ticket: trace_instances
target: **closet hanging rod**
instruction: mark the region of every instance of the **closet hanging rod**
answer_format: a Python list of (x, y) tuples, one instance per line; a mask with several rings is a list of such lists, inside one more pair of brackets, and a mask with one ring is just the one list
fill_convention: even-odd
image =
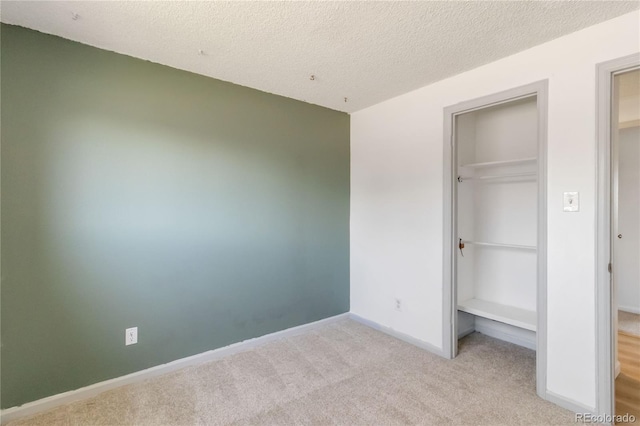
[(527, 172), (525, 173), (520, 173), (506, 174), (494, 175), (472, 176), (458, 176), (458, 182), (462, 182), (465, 180), (475, 180), (473, 179), (482, 180), (499, 179), (503, 178), (520, 177), (526, 177), (535, 176), (538, 174), (535, 172)]
[(499, 167), (521, 165), (532, 164), (538, 161), (536, 157), (530, 157), (528, 158), (523, 158), (508, 160), (497, 161), (477, 163), (469, 163), (460, 165), (460, 167), (469, 168), (482, 168)]
[(495, 247), (510, 248), (528, 250), (537, 250), (536, 246), (523, 245), (507, 244), (500, 243), (480, 242), (476, 241), (462, 240), (461, 243), (464, 244), (471, 244), (481, 246)]

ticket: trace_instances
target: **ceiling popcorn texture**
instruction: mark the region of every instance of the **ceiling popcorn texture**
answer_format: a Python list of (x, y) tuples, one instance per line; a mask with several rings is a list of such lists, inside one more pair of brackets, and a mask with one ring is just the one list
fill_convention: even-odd
[(19, 25), (93, 46), (338, 110), (352, 112), (592, 25), (638, 9), (640, 1), (530, 1), (499, 2), (489, 1), (467, 2), (439, 1), (409, 2), (244, 2), (64, 1), (1, 1), (1, 22)]

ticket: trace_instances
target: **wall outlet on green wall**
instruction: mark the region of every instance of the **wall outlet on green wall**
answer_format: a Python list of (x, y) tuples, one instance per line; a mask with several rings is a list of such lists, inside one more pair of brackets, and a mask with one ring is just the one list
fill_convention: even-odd
[(129, 345), (136, 344), (138, 341), (138, 329), (137, 327), (133, 327), (125, 330), (125, 345)]

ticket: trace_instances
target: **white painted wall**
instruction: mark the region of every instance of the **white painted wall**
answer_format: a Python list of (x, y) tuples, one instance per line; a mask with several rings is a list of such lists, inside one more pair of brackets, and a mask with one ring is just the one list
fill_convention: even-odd
[(640, 313), (640, 127), (634, 127), (619, 130), (618, 143), (619, 147), (618, 208), (618, 227), (617, 232), (623, 235), (622, 239), (614, 239), (615, 245), (615, 267), (618, 304), (619, 309), (630, 312)]
[[(595, 103), (596, 64), (640, 51), (640, 13), (633, 12), (365, 109), (352, 114), (351, 122), (351, 311), (356, 314), (442, 349), (443, 260), (443, 107), (544, 79), (549, 80), (548, 170), (548, 391), (586, 407), (595, 407), (596, 398), (595, 345), (595, 182), (596, 178)], [(581, 204), (579, 213), (562, 213), (562, 195), (563, 191), (579, 191)], [(394, 297), (403, 299), (403, 311), (394, 310)]]

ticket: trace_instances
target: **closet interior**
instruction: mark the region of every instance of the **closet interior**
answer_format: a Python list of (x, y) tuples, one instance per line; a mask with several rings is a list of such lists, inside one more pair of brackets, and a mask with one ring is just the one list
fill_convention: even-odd
[(456, 179), (455, 184), (456, 216), (456, 277), (458, 320), (458, 337), (477, 331), (535, 349), (537, 280), (538, 196), (538, 118), (536, 96), (531, 96), (455, 115)]

